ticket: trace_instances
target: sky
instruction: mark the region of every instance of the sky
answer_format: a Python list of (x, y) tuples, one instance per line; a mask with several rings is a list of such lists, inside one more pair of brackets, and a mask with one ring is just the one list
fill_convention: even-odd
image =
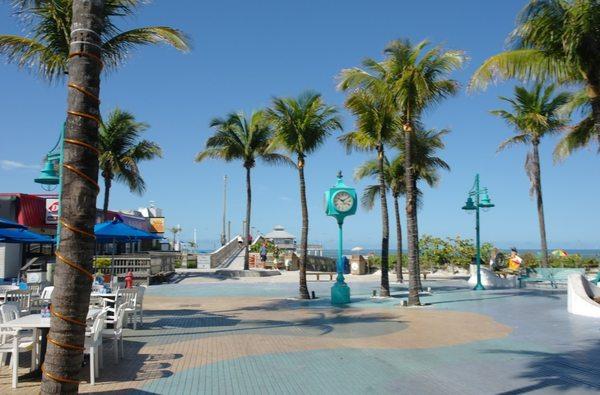
[[(155, 1), (140, 8), (135, 16), (116, 22), (122, 29), (147, 25), (169, 25), (185, 31), (192, 40), (193, 50), (185, 55), (165, 46), (137, 48), (119, 70), (102, 74), (101, 111), (105, 115), (116, 107), (133, 112), (137, 119), (151, 125), (144, 137), (162, 145), (164, 158), (140, 165), (148, 187), (144, 196), (132, 195), (124, 185), (115, 184), (111, 191), (111, 209), (133, 209), (149, 205), (150, 200), (163, 209), (168, 226), (181, 225), (183, 240), (192, 240), (194, 228), (201, 248), (216, 246), (221, 230), (223, 175), (229, 176), (228, 215), (233, 233), (240, 233), (245, 212), (245, 175), (240, 162), (193, 162), (211, 132), (209, 120), (239, 109), (248, 113), (268, 106), (274, 96), (295, 96), (307, 89), (319, 91), (327, 103), (340, 107), (345, 132), (353, 130), (354, 120), (343, 107), (344, 94), (336, 90), (335, 77), (343, 68), (358, 66), (365, 57), (381, 59), (384, 46), (393, 39), (408, 38), (414, 42), (425, 39), (448, 48), (465, 50), (469, 60), (463, 69), (453, 75), (462, 85), (461, 92), (424, 114), (426, 127), (451, 130), (439, 155), (451, 165), (451, 172), (444, 172), (437, 188), (423, 187), (424, 199), (419, 214), (419, 233), (443, 237), (474, 237), (474, 217), (461, 210), (477, 172), (496, 206), (482, 215), (482, 239), (503, 247), (535, 248), (540, 244), (535, 202), (529, 195), (529, 181), (524, 170), (526, 147), (516, 147), (498, 154), (497, 145), (514, 132), (488, 111), (503, 107), (497, 96), (511, 94), (512, 83), (503, 83), (473, 95), (464, 90), (471, 74), (486, 58), (502, 50), (524, 0), (487, 1), (474, 0), (434, 1), (353, 0), (305, 1), (275, 0)], [(40, 193), (40, 187), (33, 182), (46, 152), (56, 143), (66, 110), (65, 80), (52, 84), (0, 60), (0, 192)], [(552, 153), (557, 137), (545, 139), (541, 146), (543, 187), (549, 248), (600, 248), (597, 228), (600, 218), (597, 206), (600, 185), (597, 181), (599, 156), (589, 149), (577, 153), (563, 163), (553, 164)], [(348, 155), (336, 140), (338, 133), (306, 160), (306, 173), (311, 242), (321, 242), (328, 248), (336, 247), (337, 230), (335, 220), (324, 215), (323, 192), (335, 183), (337, 170), (343, 170), (346, 183), (361, 191), (369, 182), (357, 182), (351, 177), (355, 168), (373, 155), (362, 153)], [(276, 224), (299, 236), (301, 221), (297, 172), (290, 168), (274, 167), (259, 163), (253, 171), (252, 233), (270, 231)], [(381, 236), (381, 217), (378, 205), (370, 213), (361, 208), (345, 222), (345, 247), (378, 248)], [(26, 34), (6, 2), (0, 2), (0, 34)], [(391, 240), (395, 240), (393, 217), (390, 211)]]

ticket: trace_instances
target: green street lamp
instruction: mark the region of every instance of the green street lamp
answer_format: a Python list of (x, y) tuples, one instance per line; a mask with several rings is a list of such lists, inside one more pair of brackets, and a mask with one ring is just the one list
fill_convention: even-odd
[(34, 182), (40, 184), (44, 190), (51, 191), (58, 188), (58, 220), (56, 232), (56, 247), (58, 248), (60, 241), (61, 221), (60, 223), (61, 213), (62, 165), (63, 161), (64, 141), (66, 123), (64, 123), (59, 139), (53, 148), (47, 153), (44, 166), (40, 173), (39, 177), (34, 179)]
[(41, 184), (43, 189), (50, 191), (56, 189), (60, 182), (60, 174), (61, 152), (60, 148), (62, 137), (50, 152), (47, 153), (43, 169), (41, 171), (39, 177), (34, 179), (35, 183)]
[(476, 254), (477, 276), (477, 283), (473, 290), (485, 290), (485, 289), (481, 282), (481, 260), (480, 237), (480, 208), (485, 208), (483, 209), (494, 207), (495, 205), (491, 203), (487, 188), (480, 187), (479, 174), (476, 174), (474, 185), (469, 192), (465, 206), (461, 209), (468, 211), (475, 211), (476, 215)]

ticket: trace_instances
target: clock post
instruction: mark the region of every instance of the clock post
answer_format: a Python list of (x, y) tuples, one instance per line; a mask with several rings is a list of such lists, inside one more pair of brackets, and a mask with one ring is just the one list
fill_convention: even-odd
[(343, 257), (343, 225), (345, 217), (355, 214), (357, 207), (357, 195), (355, 189), (345, 185), (342, 178), (342, 172), (338, 171), (337, 180), (336, 185), (325, 192), (325, 203), (326, 214), (336, 219), (338, 226), (338, 233), (339, 237), (338, 244), (337, 277), (336, 283), (331, 287), (331, 302), (335, 305), (350, 303), (350, 288), (345, 282), (343, 272), (344, 272)]

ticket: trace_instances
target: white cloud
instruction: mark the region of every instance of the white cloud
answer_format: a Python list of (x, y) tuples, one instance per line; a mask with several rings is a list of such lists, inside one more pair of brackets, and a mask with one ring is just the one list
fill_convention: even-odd
[(40, 167), (39, 165), (35, 165), (27, 164), (21, 162), (9, 160), (0, 160), (0, 168), (4, 170), (8, 170), (29, 169), (39, 169)]

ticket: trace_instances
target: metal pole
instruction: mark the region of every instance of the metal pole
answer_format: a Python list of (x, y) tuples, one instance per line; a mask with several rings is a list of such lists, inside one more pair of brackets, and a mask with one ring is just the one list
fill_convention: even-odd
[(342, 222), (338, 222), (338, 233), (339, 237), (338, 244), (338, 252), (337, 273), (338, 271), (337, 279), (337, 283), (341, 284), (345, 284), (343, 273), (343, 268), (344, 270), (343, 263), (343, 224)]
[(61, 227), (62, 204), (62, 189), (63, 171), (64, 149), (64, 139), (66, 126), (66, 122), (64, 122), (62, 132), (61, 131), (60, 143), (59, 168), (59, 174), (58, 197), (59, 204), (58, 207), (58, 216), (56, 236), (56, 251), (60, 243), (61, 236), (60, 236), (62, 225)]
[(474, 290), (485, 290), (481, 282), (481, 263), (480, 240), (480, 206), (479, 208), (480, 200), (480, 193), (479, 174), (477, 174), (475, 181), (475, 195), (476, 217), (476, 254), (477, 276), (477, 283)]
[(225, 229), (226, 231), (226, 224), (227, 194), (227, 175), (225, 175), (223, 181), (224, 179), (224, 186), (223, 205), (223, 209), (222, 228), (221, 241), (221, 245), (225, 245), (227, 241), (226, 236)]

